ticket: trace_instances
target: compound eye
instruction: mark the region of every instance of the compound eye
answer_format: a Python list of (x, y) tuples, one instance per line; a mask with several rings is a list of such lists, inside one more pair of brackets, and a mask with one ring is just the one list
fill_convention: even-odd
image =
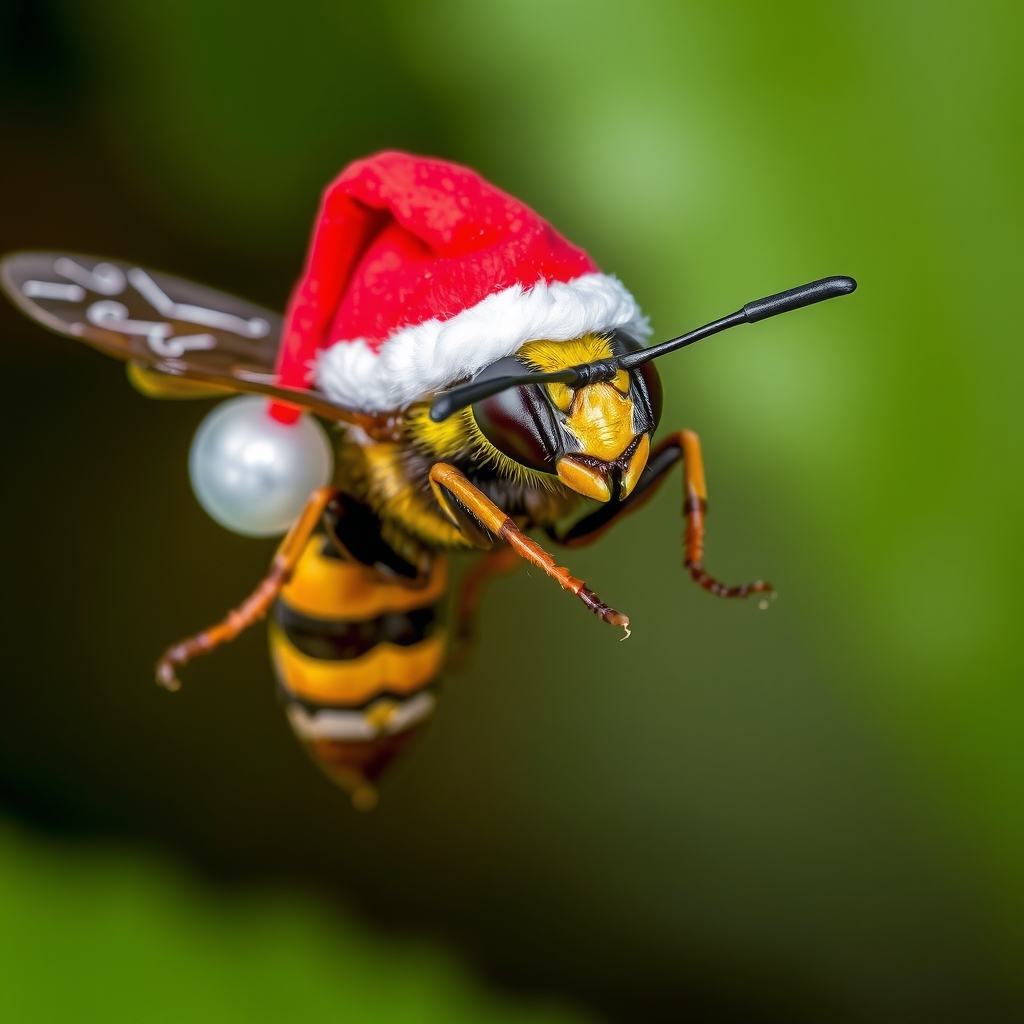
[[(634, 380), (645, 399), (653, 422), (648, 429), (651, 434), (660, 422), (663, 401), (662, 388), (658, 372), (653, 362), (647, 362), (631, 372)], [(641, 343), (624, 332), (616, 330), (612, 332), (613, 351), (619, 354), (637, 351), (644, 347)], [(616, 377), (615, 386), (622, 390)]]
[(653, 428), (657, 426), (661, 419), (663, 403), (663, 393), (659, 374), (653, 362), (648, 362), (640, 366), (634, 373), (639, 373), (644, 385), (653, 420), (652, 433)]
[(522, 386), (509, 389), (473, 405), (472, 413), (482, 433), (492, 445), (515, 462), (541, 472), (554, 473), (556, 454), (553, 450), (553, 437), (543, 418), (551, 415), (535, 386)]
[[(536, 385), (526, 385), (507, 389), (478, 402), (471, 407), (476, 423), (486, 439), (499, 451), (514, 461), (528, 468), (547, 473), (555, 473), (555, 463), (561, 452), (558, 445), (557, 427), (553, 413), (540, 387)], [(486, 368), (475, 379), (523, 373), (524, 365), (511, 356)]]

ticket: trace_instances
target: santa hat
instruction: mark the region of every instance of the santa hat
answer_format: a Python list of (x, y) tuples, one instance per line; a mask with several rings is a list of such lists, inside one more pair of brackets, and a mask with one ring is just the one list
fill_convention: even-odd
[(532, 210), (466, 168), (436, 159), (386, 152), (351, 164), (324, 192), (305, 267), (287, 309), (277, 370), (282, 385), (305, 388), (313, 383), (338, 404), (370, 412), (397, 409), (467, 377), (532, 340), (566, 340), (619, 328), (641, 338), (650, 331), (633, 297), (616, 278), (602, 273), (586, 252), (570, 243)]

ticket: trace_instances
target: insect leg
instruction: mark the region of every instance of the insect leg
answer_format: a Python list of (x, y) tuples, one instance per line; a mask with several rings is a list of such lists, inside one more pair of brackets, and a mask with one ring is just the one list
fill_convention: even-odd
[(772, 585), (760, 580), (739, 586), (726, 586), (709, 575), (703, 568), (705, 521), (707, 509), (707, 492), (700, 441), (695, 432), (683, 430), (668, 437), (653, 451), (637, 486), (624, 502), (608, 503), (561, 535), (548, 531), (550, 536), (559, 543), (569, 547), (583, 546), (594, 542), (623, 517), (643, 506), (656, 492), (676, 463), (682, 461), (684, 465), (684, 500), (683, 511), (686, 525), (684, 539), (684, 564), (693, 579), (703, 588), (720, 597), (733, 598), (746, 597), (756, 593), (771, 593)]
[(727, 586), (717, 581), (703, 569), (705, 519), (707, 508), (707, 492), (700, 441), (696, 433), (685, 429), (676, 435), (682, 450), (684, 463), (684, 500), (683, 511), (686, 523), (684, 564), (694, 581), (704, 589), (722, 598), (744, 598), (755, 593), (771, 593), (773, 589), (770, 583), (761, 580), (737, 586)]
[(465, 532), (468, 524), (470, 540), (476, 534), (483, 538), (491, 535), (505, 541), (520, 557), (541, 569), (564, 588), (575, 593), (591, 611), (604, 621), (628, 629), (629, 618), (602, 602), (581, 580), (575, 578), (563, 567), (559, 566), (547, 551), (523, 533), (512, 520), (466, 478), (457, 468), (445, 463), (437, 463), (432, 466), (429, 476), (431, 485), (438, 502), (447, 515)]
[(454, 643), (447, 662), (449, 669), (457, 672), (465, 667), (476, 638), (476, 616), (485, 587), (493, 577), (514, 572), (522, 560), (511, 547), (503, 545), (485, 554), (466, 570), (462, 578), (456, 603), (456, 620), (454, 634)]
[(310, 536), (318, 525), (325, 508), (336, 493), (335, 488), (325, 487), (313, 492), (301, 514), (292, 526), (276, 552), (268, 574), (238, 608), (230, 611), (223, 621), (168, 648), (156, 665), (157, 682), (172, 691), (179, 689), (180, 683), (176, 676), (176, 668), (187, 664), (191, 659), (235, 638), (244, 630), (265, 616), (270, 606), (282, 588), (289, 580)]

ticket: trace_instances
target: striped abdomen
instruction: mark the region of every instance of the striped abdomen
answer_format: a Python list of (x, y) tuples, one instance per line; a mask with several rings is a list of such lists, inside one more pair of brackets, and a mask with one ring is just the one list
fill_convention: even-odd
[(360, 563), (340, 557), (330, 540), (320, 533), (310, 540), (289, 583), (280, 594), (269, 630), (271, 652), (291, 726), (313, 758), (334, 781), (351, 793), (356, 806), (366, 810), (376, 802), (374, 782), (431, 715), (437, 700), (433, 685), (444, 663), (446, 637), (435, 616), (447, 585), (446, 559), (437, 557), (425, 584), (402, 583)]

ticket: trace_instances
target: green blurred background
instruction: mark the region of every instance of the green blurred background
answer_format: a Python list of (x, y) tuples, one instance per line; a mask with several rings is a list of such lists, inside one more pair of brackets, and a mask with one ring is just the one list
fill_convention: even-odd
[(769, 612), (710, 600), (683, 577), (678, 485), (569, 565), (635, 622), (625, 645), (546, 581), (522, 572), (490, 591), (475, 668), (449, 682), (437, 719), (419, 749), (390, 775), (378, 811), (361, 817), (305, 761), (276, 705), (262, 629), (193, 668), (176, 697), (151, 685), (153, 657), (170, 641), (216, 618), (260, 577), (273, 546), (231, 536), (204, 517), (188, 490), (186, 448), (209, 403), (150, 403), (129, 389), (120, 366), (0, 309), (4, 570), (0, 632), (0, 1020), (13, 1021), (980, 1021), (1024, 1019), (1024, 777), (1021, 661), (1024, 363), (1021, 334), (1024, 10), (1018, 3), (439, 2), (7, 0), (0, 6), (0, 250), (55, 247), (137, 260), (281, 308), (299, 268), (320, 188), (350, 159), (387, 146), (463, 161), (534, 206), (632, 288), (663, 339), (771, 291), (834, 272), (858, 277), (857, 295), (720, 338), (664, 362), (666, 426), (701, 432), (712, 491), (708, 567), (730, 581), (765, 575), (782, 593)]

